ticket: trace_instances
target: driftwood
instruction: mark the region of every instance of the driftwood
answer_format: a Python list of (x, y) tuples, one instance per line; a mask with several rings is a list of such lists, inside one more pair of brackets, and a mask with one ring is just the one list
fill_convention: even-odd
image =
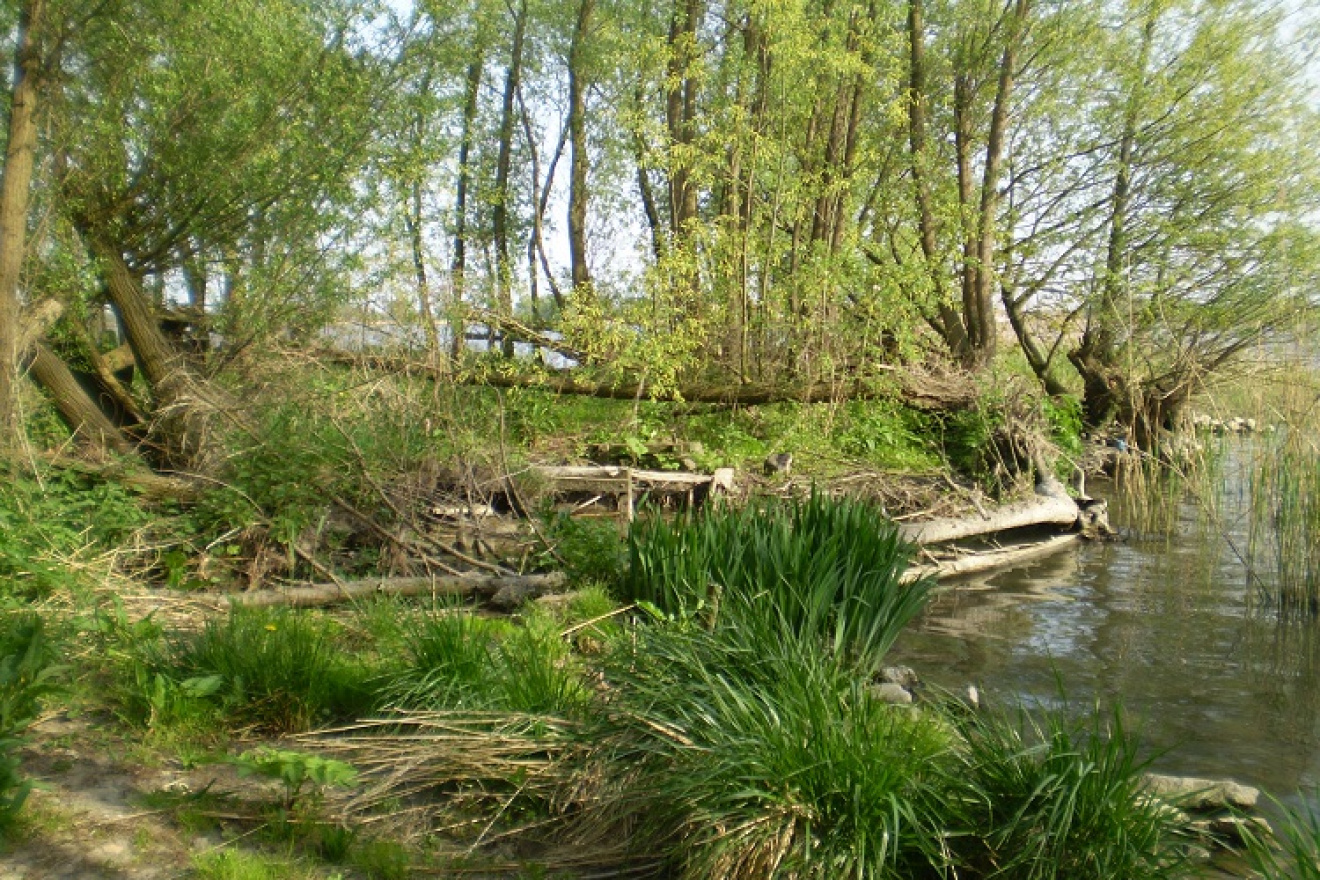
[(614, 492), (630, 480), (635, 487), (660, 491), (683, 492), (705, 489), (727, 490), (732, 487), (733, 474), (731, 470), (721, 469), (712, 475), (679, 471), (661, 471), (629, 468), (620, 466), (542, 466), (532, 469), (539, 477), (574, 491), (591, 491)]
[(1078, 504), (1066, 495), (1052, 495), (1038, 496), (1026, 501), (1009, 504), (988, 511), (984, 514), (979, 513), (964, 517), (946, 518), (910, 522), (900, 525), (900, 533), (906, 541), (924, 546), (977, 537), (1020, 528), (1051, 525), (1069, 529), (1076, 524), (1079, 514)]
[(925, 577), (941, 579), (980, 573), (1027, 562), (1045, 556), (1074, 545), (1083, 538), (1080, 533), (1069, 533), (1050, 537), (1041, 540), (981, 551), (970, 551), (960, 556), (932, 563), (912, 566), (905, 572), (902, 579), (905, 584)]
[(502, 595), (518, 597), (519, 602), (555, 591), (564, 585), (565, 579), (561, 572), (537, 575), (503, 576), (472, 574), (449, 576), (375, 579), (337, 583), (310, 584), (279, 589), (256, 590), (217, 598), (223, 606), (268, 607), (320, 607), (379, 596), (479, 596), (497, 599)]

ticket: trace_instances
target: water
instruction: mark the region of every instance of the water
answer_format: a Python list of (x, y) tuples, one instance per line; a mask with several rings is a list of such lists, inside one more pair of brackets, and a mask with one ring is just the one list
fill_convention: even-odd
[(1191, 503), (1183, 510), (1180, 534), (1171, 540), (1130, 538), (1120, 543), (1083, 544), (1035, 563), (942, 587), (924, 616), (898, 641), (896, 660), (915, 667), (928, 683), (960, 691), (973, 682), (989, 700), (1058, 705), (1062, 688), (1068, 703), (1085, 707), (1122, 703), (1126, 719), (1153, 755), (1153, 767), (1160, 772), (1237, 779), (1288, 801), (1320, 783), (1320, 627), (1280, 627), (1266, 614), (1250, 612), (1247, 572), (1223, 536), (1224, 532), (1241, 547), (1244, 539), (1237, 519), (1208, 528)]

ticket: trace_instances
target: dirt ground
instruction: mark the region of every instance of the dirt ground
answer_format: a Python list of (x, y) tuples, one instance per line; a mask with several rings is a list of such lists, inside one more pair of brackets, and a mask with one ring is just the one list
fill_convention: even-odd
[[(193, 876), (193, 858), (230, 844), (215, 826), (203, 832), (191, 832), (176, 821), (174, 804), (187, 801), (189, 794), (231, 792), (254, 798), (268, 794), (261, 783), (239, 778), (232, 767), (222, 764), (205, 764), (189, 768), (176, 761), (153, 767), (133, 742), (105, 731), (109, 726), (90, 716), (71, 718), (62, 712), (43, 717), (30, 731), (31, 742), (22, 754), (25, 775), (39, 781), (8, 840), (0, 843), (0, 880), (163, 880)], [(151, 802), (167, 802), (166, 807), (150, 807)]]

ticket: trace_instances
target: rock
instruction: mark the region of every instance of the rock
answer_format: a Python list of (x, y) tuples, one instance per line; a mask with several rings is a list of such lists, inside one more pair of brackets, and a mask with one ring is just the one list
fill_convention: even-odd
[(1219, 781), (1201, 778), (1173, 776), (1149, 773), (1145, 779), (1145, 788), (1148, 793), (1190, 811), (1207, 811), (1228, 808), (1253, 809), (1259, 798), (1259, 789), (1226, 780)]
[(879, 681), (883, 683), (889, 683), (898, 685), (904, 688), (910, 688), (920, 685), (919, 675), (910, 666), (892, 666), (883, 668), (879, 675)]
[(913, 703), (913, 696), (909, 691), (900, 685), (890, 682), (884, 682), (872, 686), (871, 690), (876, 699), (882, 702), (897, 705), (909, 705)]
[(1197, 829), (1206, 832), (1217, 840), (1230, 846), (1245, 845), (1250, 838), (1269, 840), (1273, 837), (1273, 829), (1265, 818), (1257, 816), (1248, 817), (1228, 815), (1209, 819), (1193, 824)]

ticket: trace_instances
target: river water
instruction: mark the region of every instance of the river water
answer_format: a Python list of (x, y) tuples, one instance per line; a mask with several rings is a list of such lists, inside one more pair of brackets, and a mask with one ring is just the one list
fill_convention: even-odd
[[(1320, 627), (1278, 624), (1268, 612), (1250, 608), (1247, 571), (1235, 553), (1246, 540), (1241, 520), (1228, 517), (1212, 527), (1190, 501), (1181, 509), (1178, 534), (1169, 539), (1129, 534), (1120, 542), (1083, 544), (1031, 564), (941, 586), (923, 617), (905, 632), (894, 649), (895, 660), (915, 667), (927, 683), (959, 691), (974, 683), (987, 700), (1052, 705), (1088, 706), (1122, 704), (1125, 719), (1153, 758), (1153, 769), (1168, 773), (1237, 779), (1292, 803), (1320, 782)], [(1112, 517), (1123, 532), (1121, 509)]]

